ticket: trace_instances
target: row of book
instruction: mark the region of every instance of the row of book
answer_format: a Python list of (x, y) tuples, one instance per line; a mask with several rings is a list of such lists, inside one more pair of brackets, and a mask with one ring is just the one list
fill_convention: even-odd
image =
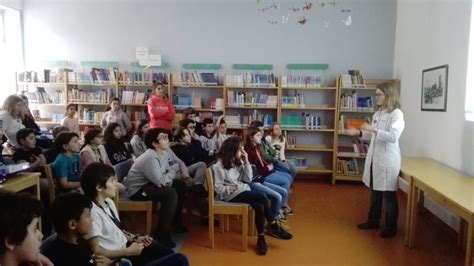
[(353, 159), (346, 160), (344, 159), (337, 159), (336, 166), (336, 171), (338, 174), (351, 175), (358, 175), (360, 174), (357, 160), (353, 158)]
[(225, 78), (225, 84), (229, 86), (275, 86), (276, 82), (276, 80), (274, 74), (265, 74), (247, 73), (243, 73), (245, 74), (235, 75), (226, 75)]
[(36, 87), (36, 92), (25, 92), (24, 94), (28, 99), (29, 103), (48, 104), (63, 104), (64, 102), (64, 94), (62, 90), (57, 90), (51, 95), (47, 93), (43, 87)]
[(341, 77), (342, 86), (345, 87), (364, 88), (365, 86), (365, 82), (360, 70), (348, 70), (348, 74), (342, 74)]
[(125, 104), (145, 104), (151, 96), (152, 92), (151, 90), (147, 90), (146, 92), (142, 91), (122, 91), (121, 103)]
[(68, 102), (77, 103), (108, 103), (110, 99), (114, 97), (114, 89), (112, 88), (103, 89), (94, 91), (86, 91), (78, 89), (76, 85), (68, 94)]
[(145, 71), (126, 71), (118, 73), (118, 80), (120, 84), (128, 85), (128, 84), (132, 85), (133, 84), (150, 84), (154, 81), (157, 81), (159, 83), (164, 84), (168, 84), (168, 77), (166, 73), (159, 72)]
[(370, 124), (370, 118), (348, 118), (344, 115), (340, 115), (339, 117), (338, 126), (339, 130), (353, 128), (360, 129), (361, 126), (366, 123)]
[(292, 148), (296, 147), (296, 139), (295, 137), (290, 135), (289, 133), (288, 135), (288, 131), (284, 131), (284, 133), (283, 133), (285, 137), (286, 141), (286, 148)]
[(352, 157), (363, 158), (367, 155), (368, 145), (365, 143), (357, 143), (349, 144), (340, 143), (337, 147), (337, 155), (341, 157)]
[(33, 71), (27, 71), (19, 72), (18, 75), (18, 81), (21, 82), (45, 83), (60, 83), (64, 82), (64, 73), (67, 72), (69, 73), (72, 72), (72, 69), (64, 68), (58, 68), (57, 70), (45, 69), (41, 72)]
[(283, 128), (292, 128), (313, 129), (318, 129), (325, 128), (327, 127), (322, 124), (322, 118), (319, 116), (310, 113), (302, 112), (301, 116), (287, 115), (283, 115), (282, 118), (282, 123), (281, 123)]
[(197, 109), (202, 108), (202, 97), (192, 96), (173, 95), (172, 100), (172, 104), (178, 109), (183, 109), (188, 107), (199, 108)]
[(361, 111), (374, 111), (374, 107), (373, 98), (372, 96), (362, 97), (358, 97), (356, 92), (352, 92), (352, 94), (351, 95), (343, 93), (340, 97), (340, 110)]
[(296, 93), (295, 96), (282, 96), (281, 100), (282, 102), (282, 107), (305, 107), (305, 98), (303, 94), (304, 93)]
[(269, 126), (274, 122), (273, 115), (260, 113), (255, 110), (254, 111), (251, 115), (226, 115), (225, 120), (228, 127), (244, 127), (249, 124), (253, 121), (261, 121), (264, 125), (265, 126)]
[(95, 111), (91, 110), (88, 108), (82, 108), (80, 105), (78, 112), (78, 118), (80, 123), (91, 124), (100, 124), (101, 121), (103, 116), (105, 115), (105, 112), (99, 111)]
[(218, 85), (218, 78), (214, 73), (204, 72), (199, 73), (196, 71), (190, 72), (192, 71), (186, 71), (180, 73), (176, 72), (172, 74), (172, 81), (174, 85), (184, 85), (182, 86), (189, 85)]
[(250, 92), (228, 91), (228, 103), (227, 101), (228, 106), (258, 106), (273, 107), (277, 107), (277, 95), (272, 95), (260, 93)]
[(117, 78), (118, 68), (92, 68), (89, 73), (73, 72), (68, 72), (68, 83), (84, 83), (105, 84), (111, 84), (116, 83)]
[(303, 88), (308, 87), (319, 87), (321, 86), (322, 80), (321, 76), (282, 76), (281, 79), (282, 87), (299, 87)]
[(291, 157), (287, 157), (287, 161), (288, 160), (294, 163), (294, 165), (298, 168), (296, 169), (302, 170), (306, 169), (308, 166), (307, 162), (307, 158), (298, 156), (289, 156)]
[(131, 111), (127, 110), (126, 112), (132, 122), (139, 121), (143, 119), (148, 119), (148, 113), (145, 111)]

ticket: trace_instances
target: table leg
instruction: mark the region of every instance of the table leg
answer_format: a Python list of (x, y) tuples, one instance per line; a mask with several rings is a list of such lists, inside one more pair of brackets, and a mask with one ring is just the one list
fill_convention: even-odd
[[(411, 206), (412, 206), (411, 210), (409, 232), (408, 241), (408, 245), (409, 249), (414, 247), (416, 228), (417, 222), (417, 211), (418, 213), (417, 197), (419, 189), (416, 186), (416, 184), (413, 184), (412, 188)], [(412, 182), (415, 183), (415, 181)]]
[(473, 238), (473, 234), (474, 218), (474, 214), (471, 214), (470, 221), (468, 221), (467, 226), (468, 226), (467, 231), (467, 240), (466, 249), (465, 266), (471, 266), (472, 264), (472, 260), (473, 252), (472, 254)]
[(410, 218), (412, 205), (411, 204), (413, 182), (413, 178), (411, 177), (409, 177), (409, 183), (407, 195), (407, 204), (405, 222), (405, 231), (404, 244), (407, 245), (408, 245), (409, 236), (409, 232), (411, 220)]
[(458, 236), (458, 241), (457, 243), (458, 247), (464, 250), (466, 246), (466, 228), (467, 224), (465, 220), (461, 218), (460, 218)]

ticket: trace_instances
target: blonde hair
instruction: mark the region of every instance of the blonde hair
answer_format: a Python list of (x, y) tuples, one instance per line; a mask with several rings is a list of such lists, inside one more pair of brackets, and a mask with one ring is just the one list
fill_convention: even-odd
[(381, 108), (385, 107), (388, 113), (391, 113), (393, 110), (401, 108), (400, 99), (400, 86), (399, 82), (384, 82), (380, 84), (378, 84), (376, 88), (382, 91), (385, 97), (385, 104)]
[[(280, 126), (280, 130), (281, 129), (281, 125), (277, 122), (273, 122), (269, 128), (270, 130), (270, 135), (273, 139), (274, 134), (273, 131), (274, 133), (274, 128), (276, 125)], [(279, 137), (280, 142), (281, 141), (285, 141), (283, 140), (285, 139), (282, 133)]]
[(23, 112), (25, 111), (21, 111), (18, 117), (15, 116), (17, 115), (13, 113), (15, 106), (18, 102), (24, 102), (22, 98), (16, 95), (9, 95), (5, 100), (3, 106), (3, 110), (15, 118), (20, 118), (23, 119), (25, 113)]

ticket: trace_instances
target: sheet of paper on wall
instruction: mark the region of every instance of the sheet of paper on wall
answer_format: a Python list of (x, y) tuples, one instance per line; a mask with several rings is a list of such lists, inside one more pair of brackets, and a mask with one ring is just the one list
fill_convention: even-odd
[(161, 57), (162, 56), (157, 54), (155, 55), (150, 54), (149, 53), (148, 58), (140, 60), (139, 59), (139, 64), (140, 66), (144, 66), (146, 68), (152, 67), (156, 67), (161, 66), (162, 62)]
[(149, 55), (149, 51), (148, 48), (144, 47), (137, 47), (136, 50), (136, 58), (137, 60), (141, 60), (148, 59)]
[(349, 27), (349, 25), (350, 27), (352, 23), (352, 19), (351, 15), (349, 15), (346, 20), (342, 20), (342, 21), (345, 25)]

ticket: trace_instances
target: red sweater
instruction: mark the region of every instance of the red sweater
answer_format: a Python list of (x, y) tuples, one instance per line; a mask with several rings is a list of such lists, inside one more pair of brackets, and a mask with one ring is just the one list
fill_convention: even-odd
[(265, 177), (268, 176), (271, 172), (270, 170), (269, 172), (267, 165), (270, 164), (266, 161), (261, 152), (259, 146), (253, 146), (251, 147), (246, 147), (246, 149), (245, 149), (248, 154), (248, 158), (250, 163), (256, 166), (257, 174), (263, 176), (261, 177)]
[(172, 123), (174, 119), (175, 115), (175, 111), (174, 107), (168, 99), (164, 98), (160, 98), (154, 95), (148, 100), (148, 112), (150, 119), (150, 128), (163, 128), (167, 130), (172, 131)]

